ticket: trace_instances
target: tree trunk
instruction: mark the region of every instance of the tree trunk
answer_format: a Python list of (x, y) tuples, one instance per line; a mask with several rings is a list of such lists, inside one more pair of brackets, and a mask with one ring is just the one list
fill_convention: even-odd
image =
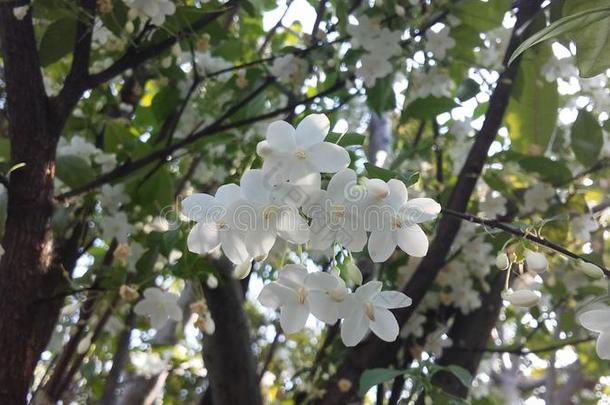
[(223, 264), (218, 265), (219, 273), (219, 285), (214, 289), (210, 289), (204, 282), (202, 284), (208, 307), (217, 327), (212, 335), (206, 335), (203, 341), (203, 354), (205, 366), (208, 372), (212, 401), (213, 405), (262, 405), (255, 360), (251, 349), (252, 345), (247, 318), (243, 306), (244, 299), (240, 283), (231, 277), (231, 269), (225, 259)]
[(43, 85), (30, 11), (20, 22), (13, 15), (14, 2), (1, 2), (0, 7), (0, 38), (2, 45), (4, 63), (12, 163), (23, 165), (11, 172), (8, 190), (8, 206), (3, 245), (5, 252), (0, 263), (0, 308), (4, 309), (0, 316), (0, 403), (9, 405), (24, 403), (39, 355), (46, 344), (56, 322), (62, 300), (39, 301), (52, 294), (61, 283), (62, 273), (59, 266), (52, 266), (53, 245), (49, 227), (49, 223), (53, 210), (53, 181), (55, 170), (55, 150), (58, 137)]

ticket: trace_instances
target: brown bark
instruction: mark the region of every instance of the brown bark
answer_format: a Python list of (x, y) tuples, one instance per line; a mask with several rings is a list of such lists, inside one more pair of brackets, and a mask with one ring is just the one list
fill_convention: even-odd
[(216, 405), (232, 405), (236, 404), (251, 405), (262, 405), (262, 401), (255, 361), (251, 348), (252, 344), (248, 322), (243, 306), (244, 297), (240, 283), (231, 277), (231, 266), (224, 259), (223, 263), (216, 263), (219, 270), (219, 284), (215, 289), (211, 289), (203, 282), (202, 286), (208, 307), (216, 325), (216, 331), (211, 335), (206, 335), (203, 341), (203, 355), (206, 368), (208, 372), (212, 403)]
[[(465, 212), (472, 193), (486, 161), (489, 148), (494, 140), (501, 125), (507, 107), (519, 63), (518, 59), (501, 74), (489, 103), (489, 107), (482, 127), (477, 136), (450, 196), (446, 207), (456, 212)], [(318, 404), (344, 404), (356, 396), (359, 376), (365, 369), (386, 366), (393, 363), (400, 346), (400, 342), (385, 343), (372, 336), (355, 348), (346, 353), (345, 360), (336, 374), (327, 382), (325, 396), (317, 401)], [(419, 266), (414, 276), (403, 291), (413, 299), (413, 305), (405, 310), (396, 312), (400, 325), (406, 322), (424, 297), (443, 265), (460, 226), (460, 219), (445, 215), (439, 221), (436, 232), (437, 236), (432, 242), (428, 253)], [(516, 34), (519, 28), (529, 21), (539, 8), (540, 0), (523, 3), (519, 10), (516, 26), (508, 48), (506, 60), (524, 36)], [(337, 383), (341, 378), (352, 382), (352, 388), (346, 392), (341, 391)]]
[(30, 12), (21, 22), (13, 16), (14, 2), (1, 2), (0, 7), (0, 38), (3, 52), (12, 164), (24, 164), (11, 174), (8, 192), (7, 218), (3, 243), (5, 253), (0, 263), (0, 306), (3, 310), (0, 317), (0, 404), (17, 404), (24, 403), (36, 363), (54, 327), (62, 300), (39, 302), (46, 296), (50, 296), (63, 280), (60, 266), (51, 266), (53, 247), (49, 226), (53, 208), (52, 204), (55, 151), (58, 133), (53, 130), (49, 104), (44, 90)]

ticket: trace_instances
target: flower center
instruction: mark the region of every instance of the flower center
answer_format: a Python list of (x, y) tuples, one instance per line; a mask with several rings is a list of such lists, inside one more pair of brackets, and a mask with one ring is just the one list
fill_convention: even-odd
[(373, 306), (371, 302), (367, 302), (365, 305), (365, 311), (367, 318), (371, 321), (375, 321), (374, 307)]
[(347, 292), (345, 288), (342, 288), (338, 287), (329, 292), (329, 296), (335, 301), (340, 302), (344, 300), (347, 295)]
[(395, 215), (392, 219), (392, 229), (398, 229), (402, 227), (402, 223), (401, 218), (397, 215)]
[(228, 226), (224, 220), (219, 220), (216, 225), (218, 226), (216, 227), (220, 230), (228, 228)]
[(273, 206), (268, 206), (264, 208), (262, 213), (263, 217), (265, 220), (269, 220), (273, 214), (274, 215), (277, 211), (277, 208)]
[(333, 205), (331, 208), (331, 212), (338, 217), (344, 217), (346, 212), (346, 207), (341, 205)]
[(307, 291), (304, 287), (300, 287), (297, 291), (297, 293), (298, 303), (302, 305), (305, 301), (307, 297)]
[(304, 151), (302, 150), (297, 150), (294, 155), (297, 159), (304, 160), (306, 157), (306, 155)]

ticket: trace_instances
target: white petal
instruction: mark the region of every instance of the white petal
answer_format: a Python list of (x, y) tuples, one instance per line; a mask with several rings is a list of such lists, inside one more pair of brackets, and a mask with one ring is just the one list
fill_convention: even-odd
[(272, 148), (280, 152), (287, 153), (293, 152), (296, 148), (295, 137), (295, 129), (288, 123), (284, 121), (275, 121), (269, 125), (266, 136), (267, 141)]
[(151, 313), (153, 303), (151, 301), (144, 299), (145, 300), (140, 300), (134, 307), (134, 312), (138, 315), (143, 316), (147, 316)]
[(323, 114), (310, 114), (303, 119), (297, 126), (295, 136), (296, 142), (299, 147), (305, 149), (312, 145), (323, 142), (330, 128), (330, 120)]
[(600, 332), (606, 330), (610, 328), (610, 309), (595, 309), (583, 313), (578, 316), (578, 320), (581, 325), (585, 328), (590, 330), (594, 332)]
[(182, 213), (192, 220), (199, 222), (208, 220), (212, 220), (206, 217), (211, 208), (214, 204), (214, 197), (210, 195), (201, 193), (197, 193), (189, 196), (182, 200), (181, 205), (181, 209)]
[(200, 254), (205, 254), (217, 248), (220, 243), (218, 231), (216, 224), (209, 224), (201, 222), (196, 224), (191, 230), (187, 238), (187, 246), (190, 252)]
[(370, 300), (380, 292), (382, 288), (382, 282), (375, 280), (368, 282), (357, 289), (354, 293), (359, 300), (363, 302), (366, 302)]
[(305, 279), (309, 274), (306, 267), (302, 265), (296, 264), (288, 264), (278, 271), (278, 282), (293, 289), (297, 289), (303, 286), (305, 282)]
[(606, 330), (599, 335), (596, 342), (596, 352), (600, 358), (606, 360), (610, 360), (610, 330)]
[(366, 179), (365, 186), (367, 191), (373, 198), (377, 199), (381, 199), (385, 198), (389, 195), (390, 191), (387, 183), (379, 179), (374, 178), (372, 179)]
[(430, 221), (437, 217), (441, 210), (441, 206), (435, 200), (428, 198), (415, 198), (407, 202), (403, 208), (401, 216), (403, 220), (409, 223), (420, 223)]
[(250, 260), (252, 260), (248, 253), (244, 238), (240, 231), (226, 230), (218, 233), (221, 244), (221, 248), (226, 257), (233, 263), (238, 265)]
[(247, 170), (243, 175), (240, 181), (241, 192), (248, 201), (260, 204), (265, 204), (269, 202), (269, 197), (272, 190), (272, 187), (268, 180), (268, 177), (264, 176), (262, 170), (258, 169), (253, 169), (251, 170)]
[(344, 344), (349, 347), (356, 346), (365, 336), (368, 330), (369, 326), (368, 320), (363, 311), (353, 311), (351, 315), (345, 318), (341, 326), (341, 337)]
[(354, 225), (350, 222), (347, 222), (345, 228), (340, 234), (337, 242), (352, 252), (361, 252), (366, 244), (367, 239), (367, 235), (363, 225)]
[(392, 179), (387, 182), (388, 188), (390, 192), (386, 200), (391, 207), (398, 209), (404, 205), (407, 201), (408, 197), (408, 192), (406, 186), (401, 180)]
[(409, 226), (404, 226), (398, 229), (393, 232), (397, 244), (403, 251), (411, 256), (418, 257), (422, 257), (427, 254), (429, 242), (426, 235), (418, 225), (411, 225)]
[(369, 326), (373, 333), (374, 333), (381, 339), (387, 342), (394, 342), (398, 336), (399, 328), (397, 321), (393, 314), (387, 309), (378, 307), (374, 307), (374, 320), (370, 321)]
[(164, 292), (160, 289), (156, 287), (149, 287), (148, 289), (147, 287), (143, 293), (144, 297), (148, 299), (148, 301), (158, 301), (162, 300)]
[(378, 294), (372, 299), (372, 303), (376, 306), (389, 309), (408, 307), (412, 304), (411, 298), (401, 292), (397, 291), (383, 291)]
[(308, 288), (312, 290), (329, 291), (337, 287), (338, 281), (336, 277), (328, 273), (324, 272), (316, 272), (308, 275), (305, 279), (305, 284)]
[(219, 187), (215, 195), (216, 203), (225, 207), (226, 207), (241, 199), (242, 197), (241, 192), (239, 186), (233, 183), (229, 183)]
[(325, 173), (332, 173), (337, 172), (347, 167), (350, 162), (350, 158), (348, 152), (340, 146), (327, 142), (321, 142), (323, 143), (316, 144), (310, 147), (307, 151), (307, 160), (315, 167), (318, 172)]
[(276, 282), (271, 282), (263, 287), (258, 297), (258, 300), (263, 306), (275, 309), (283, 305), (296, 305), (298, 298), (295, 291)]
[(391, 256), (395, 249), (396, 243), (393, 239), (391, 230), (383, 231), (385, 230), (372, 230), (368, 243), (368, 251), (372, 261), (377, 263), (386, 261)]
[(269, 252), (272, 248), (274, 244), (276, 239), (276, 235), (273, 230), (265, 229), (255, 229), (247, 232), (245, 242), (249, 255), (255, 259), (260, 258), (266, 257)]
[(526, 259), (527, 269), (534, 272), (539, 273), (546, 271), (548, 267), (548, 262), (546, 258), (543, 253), (527, 250), (525, 255)]
[(346, 168), (333, 175), (327, 187), (327, 193), (330, 199), (331, 199), (335, 202), (339, 202), (350, 199), (353, 195), (352, 190), (357, 184), (357, 178), (356, 174), (352, 169)]
[(172, 305), (168, 305), (165, 307), (169, 318), (177, 322), (182, 321), (183, 317), (183, 313), (178, 305), (174, 304)]
[(309, 226), (296, 210), (286, 208), (281, 211), (277, 224), (276, 224), (278, 233), (282, 238), (291, 243), (300, 244), (307, 243), (310, 237)]
[(327, 293), (319, 291), (310, 291), (308, 298), (310, 312), (319, 320), (328, 324), (334, 324), (338, 319), (338, 311), (336, 302), (331, 299)]
[(280, 310), (280, 324), (283, 330), (287, 334), (291, 334), (299, 331), (305, 326), (307, 319), (309, 315), (309, 311), (306, 305), (300, 304), (295, 305), (282, 306)]

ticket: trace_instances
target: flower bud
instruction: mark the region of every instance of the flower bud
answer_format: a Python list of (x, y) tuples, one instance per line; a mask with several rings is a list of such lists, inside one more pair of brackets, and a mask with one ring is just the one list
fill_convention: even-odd
[(497, 255), (495, 263), (497, 267), (501, 270), (506, 270), (510, 267), (510, 262), (507, 254), (505, 253), (501, 253)]
[(233, 272), (233, 276), (237, 279), (241, 280), (248, 276), (251, 270), (251, 264), (250, 260), (240, 264), (236, 266)]
[(208, 311), (207, 303), (203, 300), (202, 300), (191, 303), (190, 306), (191, 312), (200, 315), (205, 315)]
[(125, 26), (125, 28), (126, 32), (130, 34), (133, 33), (135, 28), (133, 23), (132, 21), (128, 21)]
[(92, 333), (90, 332), (78, 343), (77, 348), (77, 352), (78, 354), (82, 354), (86, 353), (91, 345), (92, 341)]
[(264, 158), (269, 156), (272, 152), (272, 148), (271, 147), (267, 141), (262, 141), (258, 143), (256, 148), (256, 152), (259, 156)]
[(119, 289), (119, 295), (124, 302), (129, 302), (133, 301), (139, 297), (139, 294), (137, 290), (127, 285), (121, 285)]
[(592, 263), (586, 262), (583, 260), (579, 260), (578, 266), (581, 271), (589, 277), (593, 279), (599, 279), (604, 277), (604, 273), (602, 269), (596, 265)]
[(355, 284), (357, 285), (361, 285), (363, 280), (363, 277), (361, 272), (357, 265), (352, 261), (350, 261), (346, 266), (347, 275), (350, 280)]
[(206, 283), (208, 287), (208, 288), (213, 289), (217, 288), (218, 284), (218, 279), (213, 275), (209, 275), (207, 278)]
[(501, 295), (503, 299), (507, 301), (511, 304), (518, 307), (530, 307), (536, 305), (540, 300), (540, 296), (533, 291), (525, 289), (518, 289), (520, 290), (508, 291), (503, 291)]
[(113, 254), (114, 258), (115, 258), (120, 261), (124, 264), (128, 261), (130, 253), (130, 249), (129, 245), (125, 244), (119, 244), (115, 250)]
[(340, 391), (344, 393), (349, 392), (349, 391), (352, 387), (352, 384), (350, 380), (343, 378), (337, 382), (337, 385)]
[(547, 270), (548, 266), (548, 262), (543, 254), (539, 252), (535, 252), (527, 249), (526, 254), (526, 259), (527, 269), (537, 273), (541, 273)]

